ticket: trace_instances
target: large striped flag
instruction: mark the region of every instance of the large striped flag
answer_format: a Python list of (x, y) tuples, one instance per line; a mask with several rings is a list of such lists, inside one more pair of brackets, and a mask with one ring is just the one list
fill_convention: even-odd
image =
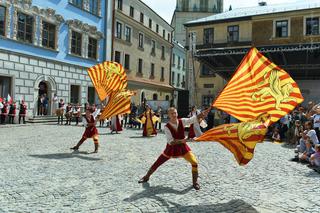
[(112, 93), (106, 106), (103, 110), (99, 118), (100, 119), (102, 120), (107, 118), (111, 118), (113, 116), (128, 113), (130, 113), (131, 100), (131, 96), (135, 95), (135, 92), (131, 91), (127, 90), (129, 91), (123, 91), (115, 93)]
[(119, 91), (126, 88), (127, 86), (127, 76), (121, 64), (115, 62), (111, 62), (107, 61), (100, 64), (98, 64), (92, 67), (87, 70), (89, 75), (96, 90), (100, 100), (103, 101), (108, 96), (112, 93)]
[(303, 101), (303, 97), (297, 84), (285, 71), (270, 61), (255, 48), (252, 48), (243, 59), (241, 63), (231, 79), (218, 97), (214, 102), (212, 106), (220, 109), (235, 117), (241, 121), (248, 121), (256, 118), (260, 114), (266, 112), (271, 115), (271, 123), (275, 122), (294, 109), (297, 105)]
[(270, 115), (265, 113), (260, 115), (257, 119), (251, 121), (238, 123), (226, 124), (219, 126), (209, 130), (199, 137), (194, 140), (199, 141), (207, 141), (209, 142), (214, 141), (218, 142), (232, 152), (236, 159), (239, 165), (245, 165), (253, 158), (254, 154), (254, 149), (257, 143), (262, 142), (268, 129), (268, 127), (270, 120)]

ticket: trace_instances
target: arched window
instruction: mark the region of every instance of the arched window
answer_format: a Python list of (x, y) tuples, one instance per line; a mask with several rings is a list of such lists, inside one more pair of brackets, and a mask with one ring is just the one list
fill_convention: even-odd
[(170, 99), (169, 95), (166, 95), (165, 98), (166, 101), (169, 101), (169, 97)]
[(154, 93), (153, 96), (153, 100), (158, 100), (158, 94)]

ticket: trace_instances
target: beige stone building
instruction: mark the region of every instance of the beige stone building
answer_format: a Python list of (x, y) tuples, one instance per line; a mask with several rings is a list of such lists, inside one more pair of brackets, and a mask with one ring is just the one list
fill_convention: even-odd
[(144, 99), (149, 100), (168, 101), (169, 103), (172, 99), (173, 88), (170, 84), (170, 77), (172, 42), (172, 34), (173, 28), (164, 20), (150, 8), (140, 0), (116, 0), (115, 5), (114, 34), (113, 59), (123, 65), (127, 72), (128, 78), (128, 88), (137, 91), (137, 95), (132, 100), (137, 104), (141, 103)]
[[(265, 56), (285, 70), (296, 80), (301, 90), (305, 100), (309, 100), (320, 101), (319, 94), (320, 90), (318, 84), (320, 77), (320, 31), (319, 27), (320, 17), (320, 5), (319, 1), (303, 2), (298, 3), (271, 5), (267, 5), (263, 3), (255, 7), (237, 9), (190, 22), (186, 24), (189, 42), (189, 60), (194, 61), (196, 95), (199, 102), (199, 97), (206, 97), (209, 91), (205, 88), (214, 86), (214, 95), (216, 95), (223, 85), (229, 80), (244, 56), (251, 47), (257, 47)], [(213, 75), (217, 79), (216, 84), (210, 86), (214, 80)]]

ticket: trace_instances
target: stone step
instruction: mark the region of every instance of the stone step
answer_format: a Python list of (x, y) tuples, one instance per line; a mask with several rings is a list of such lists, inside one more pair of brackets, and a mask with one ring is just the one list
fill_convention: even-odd
[(35, 116), (37, 117), (33, 117), (29, 118), (27, 122), (30, 123), (48, 123), (57, 122), (57, 117), (55, 116)]

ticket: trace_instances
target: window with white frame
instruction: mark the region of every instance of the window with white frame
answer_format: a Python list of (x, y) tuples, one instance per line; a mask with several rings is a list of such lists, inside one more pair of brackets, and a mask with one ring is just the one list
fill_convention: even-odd
[(70, 3), (74, 4), (73, 5), (82, 9), (83, 7), (83, 0), (70, 0)]
[(138, 73), (141, 74), (142, 74), (143, 70), (143, 59), (140, 59), (139, 57), (138, 64)]
[(97, 57), (97, 53), (98, 43), (97, 39), (90, 37), (89, 36), (88, 47), (88, 58), (95, 59), (96, 61)]
[(114, 62), (121, 63), (121, 52), (117, 51), (115, 51), (114, 59), (116, 61)]
[(95, 15), (99, 15), (99, 6), (100, 0), (89, 0), (89, 12)]
[(130, 6), (130, 17), (134, 18), (134, 7)]
[(235, 42), (239, 41), (239, 26), (237, 25), (233, 25), (235, 26), (228, 26), (228, 42)]
[(122, 0), (118, 0), (117, 2), (117, 6), (119, 10), (122, 10), (123, 6), (123, 1)]
[(126, 70), (130, 70), (130, 55), (129, 54), (125, 54), (124, 67)]
[(155, 67), (154, 63), (151, 63), (150, 77), (150, 79), (154, 79), (154, 75)]
[(0, 6), (0, 34), (1, 36), (5, 36), (6, 20), (6, 7), (2, 6)]
[(174, 68), (175, 64), (175, 58), (176, 58), (174, 53), (173, 52), (172, 59), (172, 65)]
[(144, 35), (141, 33), (139, 33), (139, 45), (138, 43), (139, 47), (139, 48), (143, 48), (144, 46)]
[(163, 45), (161, 48), (161, 59), (164, 60), (165, 60), (165, 48)]
[(20, 12), (18, 12), (17, 16), (18, 20), (17, 27), (17, 38), (18, 40), (30, 43), (33, 43), (33, 27), (34, 17)]
[(306, 18), (306, 33), (304, 34), (309, 35), (319, 35), (320, 31), (319, 33), (319, 17), (308, 17), (310, 18)]
[(48, 48), (52, 49), (56, 49), (56, 25), (43, 21), (42, 24), (42, 46)]
[(82, 54), (82, 34), (78, 32), (74, 31), (72, 31), (71, 44), (71, 53), (77, 55), (81, 56)]
[(213, 44), (214, 38), (214, 28), (208, 28), (204, 29), (204, 39), (203, 43), (206, 44)]
[(155, 55), (156, 51), (155, 53), (156, 47), (156, 42), (153, 40), (151, 40), (151, 54), (154, 55)]
[(161, 77), (160, 81), (164, 81), (165, 80), (164, 77), (164, 67), (161, 67)]
[(171, 79), (171, 84), (174, 85), (175, 83), (175, 72), (172, 72)]
[(288, 24), (288, 20), (280, 20), (275, 22), (275, 37), (279, 38), (284, 37), (288, 37), (289, 28)]
[(131, 42), (131, 30), (132, 32), (131, 27), (127, 26), (126, 26), (125, 29), (125, 39), (127, 42)]
[(116, 22), (116, 38), (121, 39), (122, 37), (122, 23), (118, 22)]

